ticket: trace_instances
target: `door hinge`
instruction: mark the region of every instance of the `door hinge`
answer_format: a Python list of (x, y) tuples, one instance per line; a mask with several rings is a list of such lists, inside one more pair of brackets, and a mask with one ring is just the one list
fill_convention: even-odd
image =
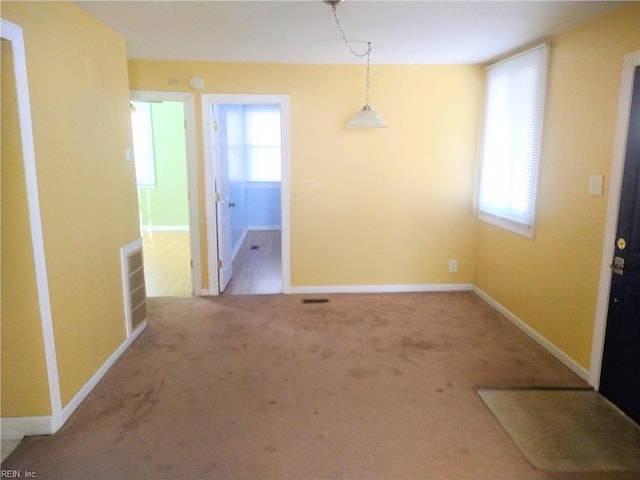
[(214, 131), (218, 131), (218, 123), (217, 121), (213, 121), (211, 127), (213, 132)]
[(221, 260), (218, 260), (218, 268), (221, 269), (222, 269), (222, 267), (223, 265)]
[(218, 202), (220, 201), (220, 193), (216, 192), (215, 195), (215, 201)]
[(193, 260), (190, 260), (190, 267), (193, 268)]

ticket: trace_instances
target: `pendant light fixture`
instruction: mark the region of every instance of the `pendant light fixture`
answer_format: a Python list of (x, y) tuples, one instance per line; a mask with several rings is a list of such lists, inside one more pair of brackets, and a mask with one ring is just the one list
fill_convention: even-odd
[(365, 105), (349, 121), (346, 126), (348, 128), (387, 128), (388, 126), (382, 116), (371, 108), (369, 103), (370, 81), (370, 54), (372, 49), (371, 42), (367, 42), (367, 50), (363, 53), (358, 53), (352, 46), (348, 39), (337, 14), (337, 6), (343, 0), (324, 0), (324, 2), (331, 6), (335, 21), (344, 42), (347, 47), (353, 55), (360, 58), (365, 57), (367, 61), (366, 78), (366, 98)]

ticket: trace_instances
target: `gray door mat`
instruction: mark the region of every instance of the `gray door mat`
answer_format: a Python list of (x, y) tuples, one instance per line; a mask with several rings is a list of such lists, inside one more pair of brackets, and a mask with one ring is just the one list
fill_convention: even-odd
[(497, 389), (479, 388), (478, 394), (530, 463), (539, 470), (552, 471), (640, 471), (640, 427), (597, 392), (590, 390), (522, 389)]

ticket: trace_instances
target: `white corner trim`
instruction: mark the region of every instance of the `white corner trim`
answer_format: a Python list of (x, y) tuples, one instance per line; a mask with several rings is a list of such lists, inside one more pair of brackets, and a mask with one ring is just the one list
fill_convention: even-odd
[(32, 417), (4, 417), (0, 419), (0, 435), (2, 440), (20, 440), (26, 436), (33, 435), (48, 435), (53, 433), (52, 416), (34, 416)]
[(495, 300), (480, 288), (473, 286), (473, 291), (481, 298), (502, 315), (510, 321), (562, 363), (576, 374), (586, 381), (588, 381), (589, 375), (589, 371), (580, 365), (555, 345), (509, 310)]
[(394, 293), (427, 292), (467, 291), (471, 291), (473, 287), (471, 284), (418, 284), (416, 285), (349, 285), (290, 287), (286, 293), (295, 294), (319, 294), (342, 293)]
[(280, 98), (281, 112), (281, 120), (282, 140), (281, 147), (282, 163), (280, 189), (281, 211), (281, 255), (282, 289), (284, 293), (289, 292), (291, 287), (291, 249), (290, 234), (291, 230), (290, 209), (290, 193), (291, 189), (290, 172), (291, 159), (290, 132), (290, 112), (289, 95)]
[(58, 368), (53, 326), (53, 322), (48, 281), (41, 216), (31, 112), (28, 76), (23, 31), (21, 27), (1, 18), (1, 25), (0, 31), (3, 38), (11, 42), (13, 52), (18, 111), (25, 177), (28, 210), (38, 299), (49, 390), (50, 405), (52, 413), (51, 422), (54, 430), (59, 428), (62, 424), (62, 410)]
[[(68, 404), (63, 409), (62, 413), (63, 423), (66, 422), (83, 401), (114, 364), (118, 359), (143, 331), (147, 327), (147, 322), (145, 319), (132, 331), (130, 336), (113, 352), (103, 364), (89, 380), (76, 394)], [(49, 433), (55, 433), (56, 430)]]

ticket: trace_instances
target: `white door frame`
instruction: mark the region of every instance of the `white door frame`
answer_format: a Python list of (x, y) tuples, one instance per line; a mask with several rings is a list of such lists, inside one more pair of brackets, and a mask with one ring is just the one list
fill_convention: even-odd
[(21, 27), (1, 18), (1, 23), (0, 27), (1, 37), (11, 43), (17, 95), (17, 102), (27, 198), (27, 202), (37, 290), (44, 347), (51, 410), (50, 429), (52, 433), (58, 430), (63, 424), (63, 417), (56, 349), (54, 336), (52, 315), (41, 218), (38, 183), (37, 177), (32, 122), (23, 32)]
[(611, 280), (611, 271), (610, 266), (615, 250), (615, 240), (617, 229), (621, 190), (624, 168), (632, 98), (635, 68), (640, 65), (640, 50), (625, 55), (624, 60), (618, 106), (618, 110), (610, 176), (608, 200), (598, 294), (595, 317), (589, 377), (589, 382), (595, 389), (599, 389), (608, 311)]
[(233, 94), (201, 94), (204, 153), (205, 202), (208, 258), (209, 295), (219, 295), (219, 290), (217, 268), (218, 270), (217, 229), (215, 215), (215, 193), (213, 187), (217, 178), (214, 166), (213, 149), (210, 131), (213, 120), (212, 115), (212, 105), (219, 104), (260, 105), (262, 104), (279, 105), (281, 113), (281, 206), (281, 245), (282, 289), (283, 293), (290, 293), (291, 288), (290, 267), (290, 178), (289, 157), (290, 153), (289, 130), (289, 95)]
[(187, 164), (187, 178), (189, 197), (189, 216), (190, 242), (192, 265), (191, 271), (193, 292), (196, 296), (206, 294), (202, 287), (200, 238), (197, 171), (195, 112), (195, 105), (193, 93), (187, 92), (146, 91), (130, 91), (130, 98), (135, 101), (152, 102), (170, 101), (175, 102), (182, 102), (184, 107), (186, 152)]

